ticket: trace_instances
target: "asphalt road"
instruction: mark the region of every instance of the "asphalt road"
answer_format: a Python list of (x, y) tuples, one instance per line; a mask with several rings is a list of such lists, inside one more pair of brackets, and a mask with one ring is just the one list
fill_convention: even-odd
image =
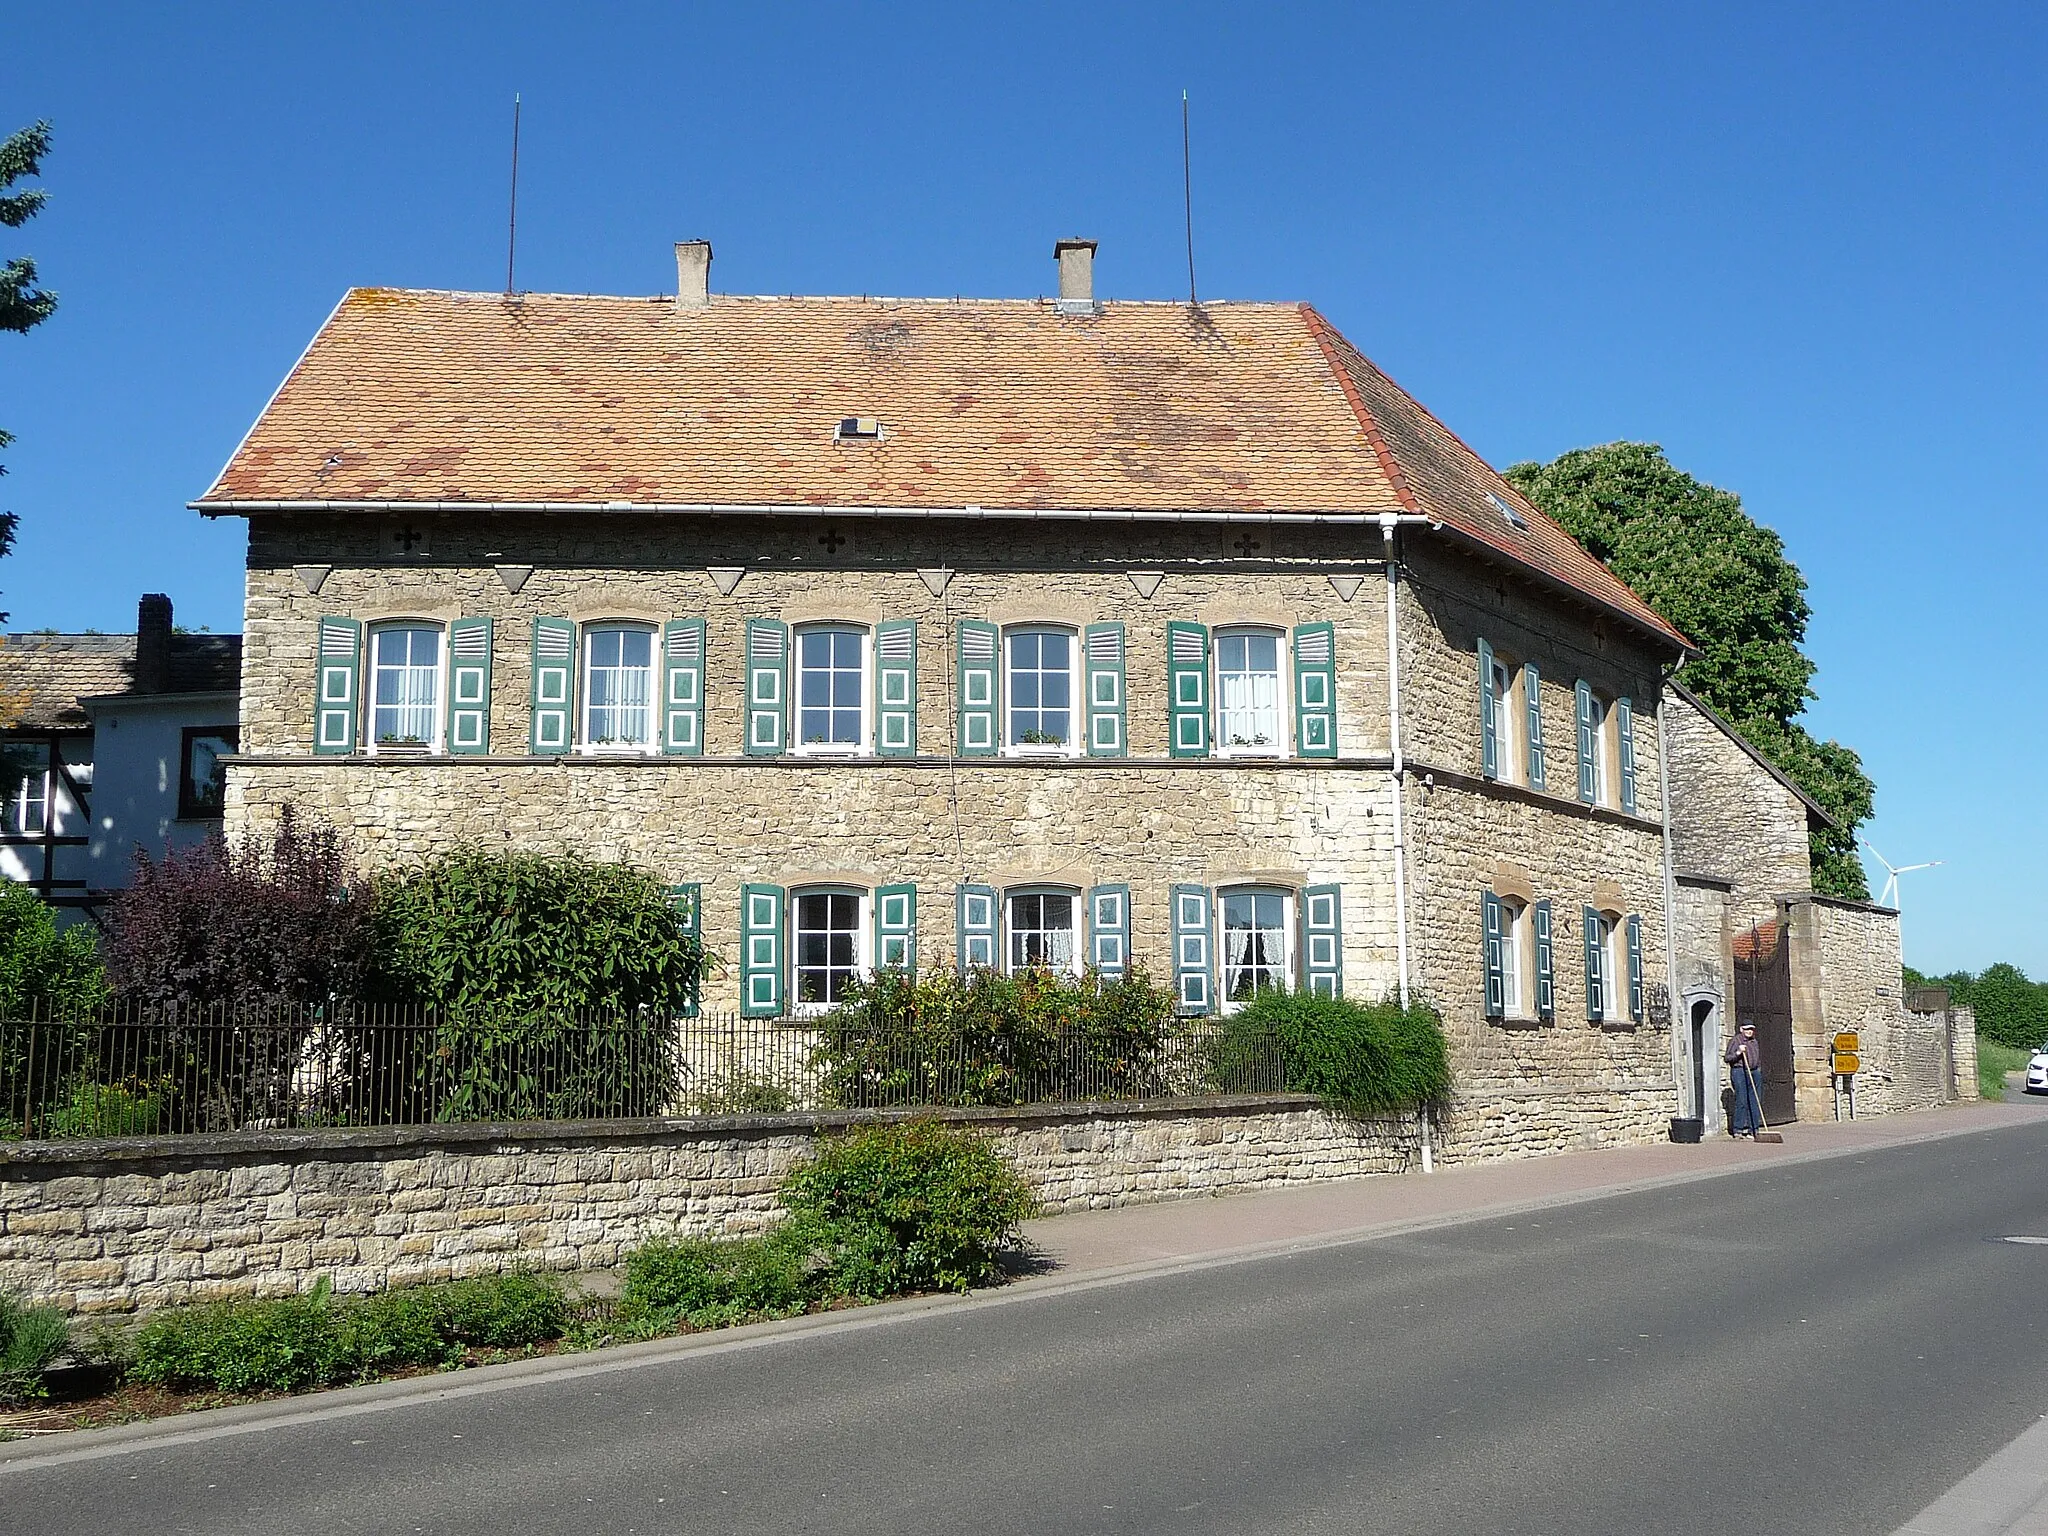
[(1616, 1533), (1888, 1533), (2048, 1410), (2048, 1360), (2031, 1338), (2048, 1293), (2048, 1248), (1990, 1241), (2010, 1233), (2048, 1234), (2048, 1119), (2041, 1124), (1873, 1151), (1389, 1238), (916, 1315), (514, 1387), (46, 1466), (0, 1463), (0, 1529), (47, 1533), (730, 1532)]

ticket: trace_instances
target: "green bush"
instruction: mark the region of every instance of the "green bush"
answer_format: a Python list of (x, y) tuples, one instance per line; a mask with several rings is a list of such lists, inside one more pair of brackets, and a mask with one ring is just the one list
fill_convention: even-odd
[(109, 1084), (82, 1082), (74, 1083), (68, 1096), (57, 1106), (46, 1111), (41, 1124), (41, 1135), (52, 1138), (152, 1136), (167, 1130), (165, 1097), (159, 1089), (139, 1084)]
[(399, 1118), (444, 1120), (618, 1117), (669, 1113), (677, 1107), (683, 1084), (682, 1061), (669, 1020), (695, 997), (702, 961), (701, 947), (657, 879), (636, 869), (575, 858), (468, 848), (377, 881), (374, 891), (376, 942), (372, 991), (379, 1000), (438, 1009), (445, 1020), (431, 1038), (364, 1027), (354, 1033), (356, 1075), (385, 1085), (378, 1100)]
[(1405, 1008), (1390, 1000), (1368, 1005), (1338, 998), (1267, 989), (1225, 1020), (1210, 1059), (1212, 1079), (1224, 1084), (1241, 1075), (1246, 1059), (1270, 1055), (1277, 1044), (1285, 1088), (1319, 1095), (1343, 1112), (1361, 1117), (1437, 1104), (1448, 1096), (1452, 1082), (1448, 1051), (1438, 1014), (1418, 1001)]
[(694, 1328), (712, 1328), (746, 1320), (798, 1314), (826, 1295), (826, 1283), (812, 1270), (810, 1233), (796, 1224), (788, 1224), (765, 1236), (730, 1240), (695, 1239), (652, 1242), (630, 1254), (615, 1315), (634, 1332), (666, 1332), (683, 1322)]
[(43, 1395), (42, 1375), (69, 1344), (69, 1328), (63, 1312), (53, 1307), (24, 1307), (4, 1293), (0, 1293), (0, 1402), (16, 1403)]
[(133, 1373), (143, 1381), (166, 1387), (230, 1392), (295, 1391), (345, 1383), (406, 1366), (455, 1364), (467, 1348), (521, 1348), (560, 1337), (568, 1325), (568, 1304), (560, 1283), (549, 1276), (516, 1273), (393, 1291), (361, 1299), (335, 1299), (325, 1278), (307, 1295), (269, 1300), (232, 1302), (177, 1309), (158, 1314), (135, 1336)]
[(25, 885), (0, 880), (0, 1019), (18, 1018), (34, 1009), (63, 1015), (89, 1012), (106, 1000), (107, 988), (97, 947), (90, 926), (80, 922), (58, 931), (54, 910)]
[(1036, 969), (1010, 976), (980, 968), (963, 975), (947, 968), (912, 977), (890, 972), (856, 982), (821, 1026), (822, 1039), (814, 1057), (825, 1102), (853, 1108), (912, 1104), (973, 1106), (1148, 1096), (1163, 1091), (1165, 1042), (1176, 1010), (1173, 996), (1135, 967), (1121, 979), (1107, 980), (1091, 970), (1080, 978)]
[(906, 1124), (869, 1127), (823, 1141), (814, 1155), (798, 1163), (785, 1178), (779, 1195), (798, 1229), (823, 1250), (832, 1286), (841, 1294), (870, 1297), (930, 1290), (964, 1290), (997, 1277), (1001, 1252), (1017, 1243), (1019, 1225), (1038, 1211), (1038, 1202), (1029, 1184), (989, 1140), (926, 1120)]

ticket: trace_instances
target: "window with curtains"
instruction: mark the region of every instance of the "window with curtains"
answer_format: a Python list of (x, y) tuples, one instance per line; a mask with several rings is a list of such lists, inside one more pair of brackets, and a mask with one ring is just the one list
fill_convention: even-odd
[(1004, 635), (1005, 663), (1006, 746), (1012, 750), (1070, 751), (1076, 743), (1077, 693), (1075, 678), (1078, 648), (1074, 633), (1063, 629), (1027, 628), (1007, 630)]
[(42, 743), (10, 743), (0, 749), (0, 791), (6, 796), (0, 803), (0, 834), (19, 836), (40, 836), (49, 829), (50, 747)]
[(1490, 662), (1489, 697), (1493, 712), (1496, 749), (1494, 776), (1502, 782), (1516, 778), (1519, 755), (1516, 749), (1519, 717), (1516, 705), (1514, 677), (1516, 668), (1496, 653)]
[(1611, 722), (1612, 706), (1606, 698), (1596, 692), (1590, 695), (1590, 725), (1593, 741), (1590, 763), (1592, 783), (1592, 804), (1604, 806), (1612, 805), (1614, 796), (1614, 774), (1612, 762)]
[(587, 749), (646, 752), (655, 745), (655, 635), (650, 626), (612, 624), (587, 626), (584, 632), (584, 683), (583, 740)]
[(791, 996), (798, 1007), (823, 1007), (837, 1004), (864, 967), (865, 933), (863, 893), (850, 889), (817, 889), (792, 892)]
[(1216, 672), (1217, 748), (1222, 755), (1280, 755), (1284, 749), (1282, 634), (1274, 629), (1219, 629), (1214, 638)]
[(1293, 986), (1293, 950), (1292, 895), (1286, 891), (1260, 888), (1227, 889), (1219, 893), (1223, 998), (1228, 1003), (1248, 1002), (1260, 989)]
[(862, 630), (844, 626), (821, 626), (801, 628), (796, 634), (797, 697), (797, 750), (828, 753), (854, 753), (863, 750), (869, 738), (865, 722), (867, 637)]
[(1077, 897), (1072, 891), (1033, 891), (1009, 892), (1006, 899), (1007, 969), (1013, 973), (1036, 967), (1064, 973), (1077, 969), (1076, 913)]
[(376, 753), (431, 752), (439, 749), (441, 710), (442, 635), (439, 627), (417, 624), (389, 624), (373, 627), (370, 636), (371, 686), (369, 696), (371, 748)]

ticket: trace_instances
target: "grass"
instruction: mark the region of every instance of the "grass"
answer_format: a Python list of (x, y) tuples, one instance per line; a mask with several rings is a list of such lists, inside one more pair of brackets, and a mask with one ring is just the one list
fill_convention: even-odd
[(1987, 1100), (2003, 1099), (2004, 1094), (2004, 1075), (2009, 1072), (2024, 1071), (2032, 1054), (2031, 1050), (2004, 1045), (1980, 1034), (1977, 1039), (1979, 1084), (1982, 1097)]

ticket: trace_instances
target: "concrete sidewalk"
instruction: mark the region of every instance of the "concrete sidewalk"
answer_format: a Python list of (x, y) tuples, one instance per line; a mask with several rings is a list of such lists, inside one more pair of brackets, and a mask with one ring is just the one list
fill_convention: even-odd
[(1442, 1168), (1431, 1174), (1377, 1176), (1254, 1193), (1189, 1198), (1049, 1217), (1026, 1225), (1025, 1236), (1054, 1275), (1072, 1276), (1142, 1264), (1216, 1257), (1242, 1251), (1276, 1248), (1589, 1198), (1650, 1185), (1701, 1178), (2038, 1121), (2048, 1114), (2048, 1101), (2016, 1097), (2000, 1103), (1975, 1102), (1891, 1116), (1784, 1126), (1782, 1146), (1721, 1138), (1699, 1145), (1653, 1144)]

